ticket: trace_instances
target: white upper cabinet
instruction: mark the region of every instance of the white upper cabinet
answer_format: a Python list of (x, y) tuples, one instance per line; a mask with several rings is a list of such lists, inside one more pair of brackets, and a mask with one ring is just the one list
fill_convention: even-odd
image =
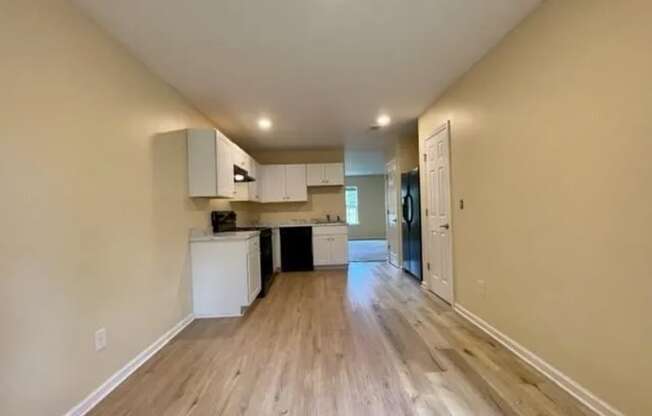
[(233, 159), (231, 142), (217, 130), (211, 129), (188, 129), (187, 135), (188, 175), (189, 197), (209, 197), (232, 198), (235, 192), (235, 186), (233, 178)]
[(306, 165), (286, 165), (286, 182), (285, 184), (287, 201), (308, 201), (306, 178)]
[(324, 179), (326, 185), (344, 185), (344, 165), (341, 163), (330, 163), (328, 164), (324, 164)]
[(260, 202), (261, 200), (261, 195), (262, 187), (261, 182), (262, 178), (262, 174), (260, 174), (260, 166), (255, 160), (251, 159), (251, 167), (250, 176), (256, 179), (255, 181), (248, 184), (249, 192), (249, 201)]
[(249, 168), (248, 170), (249, 176), (255, 179), (258, 179), (258, 164), (253, 158), (249, 156)]
[(339, 186), (344, 185), (344, 167), (342, 163), (330, 163), (326, 164), (311, 164), (307, 165), (307, 186)]
[(286, 202), (307, 201), (306, 169), (306, 165), (264, 165), (259, 167), (262, 178), (258, 186), (262, 185), (261, 202), (269, 203), (276, 202)]
[(260, 168), (262, 175), (261, 181), (262, 187), (262, 202), (284, 202), (286, 197), (285, 190), (285, 165), (264, 165)]
[(251, 162), (251, 157), (243, 150), (238, 146), (235, 143), (231, 142), (233, 147), (233, 161), (235, 165), (249, 172), (251, 168), (250, 164)]
[(257, 178), (257, 164), (255, 160), (238, 146), (216, 129), (187, 129), (187, 136), (189, 197), (235, 198), (235, 200), (252, 201), (260, 200), (259, 192), (260, 188), (255, 182), (236, 185), (234, 181), (234, 164), (247, 171), (251, 177)]
[(234, 156), (231, 142), (223, 135), (219, 132), (217, 132), (217, 170), (218, 196), (221, 196), (233, 198), (236, 192), (235, 187), (233, 165), (234, 167)]
[(262, 173), (260, 168), (256, 161), (250, 158), (250, 164), (251, 170), (249, 171), (249, 175), (257, 180), (250, 182), (237, 182), (235, 185), (236, 192), (234, 200), (238, 201), (261, 202), (261, 193), (262, 187), (260, 182), (262, 181)]

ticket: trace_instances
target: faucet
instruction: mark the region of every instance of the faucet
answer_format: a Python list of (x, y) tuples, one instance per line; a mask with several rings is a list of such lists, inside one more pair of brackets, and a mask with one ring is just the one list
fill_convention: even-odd
[(330, 214), (326, 214), (326, 218), (328, 223), (332, 222), (331, 221), (331, 216)]

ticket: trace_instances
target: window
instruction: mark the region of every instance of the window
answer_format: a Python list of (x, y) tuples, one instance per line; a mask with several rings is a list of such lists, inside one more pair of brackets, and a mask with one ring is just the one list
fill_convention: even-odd
[(347, 186), (345, 190), (346, 212), (347, 223), (351, 225), (359, 225), (358, 206), (358, 186)]

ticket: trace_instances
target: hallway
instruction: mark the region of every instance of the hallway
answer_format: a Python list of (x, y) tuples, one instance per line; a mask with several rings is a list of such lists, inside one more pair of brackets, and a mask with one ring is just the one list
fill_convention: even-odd
[(411, 415), (490, 416), (494, 415), (581, 416), (593, 415), (549, 381), (516, 359), (513, 355), (458, 317), (448, 306), (427, 293), (400, 271), (386, 264), (374, 263), (353, 263), (347, 273), (340, 271), (283, 274), (279, 276), (269, 296), (257, 302), (243, 319), (196, 320), (93, 410), (91, 415), (277, 415), (388, 416)]

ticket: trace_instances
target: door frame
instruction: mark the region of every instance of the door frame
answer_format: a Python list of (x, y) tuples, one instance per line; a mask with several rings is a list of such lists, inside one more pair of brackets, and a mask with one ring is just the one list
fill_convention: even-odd
[[(396, 267), (402, 269), (403, 260), (402, 243), (401, 216), (401, 202), (400, 175), (399, 166), (397, 161), (395, 158), (388, 161), (385, 165), (384, 183), (385, 193), (385, 215), (386, 237), (388, 244), (387, 252), (388, 258), (387, 262), (391, 265)], [(398, 264), (393, 264), (391, 261), (391, 257), (389, 247), (389, 228), (389, 218), (388, 214), (390, 202), (388, 187), (389, 167), (393, 165), (394, 169), (394, 180), (396, 207), (397, 222), (396, 229), (397, 259)]]
[[(454, 265), (455, 261), (454, 244), (455, 218), (454, 211), (452, 179), (453, 173), (452, 148), (451, 131), (451, 123), (449, 119), (446, 122), (432, 130), (419, 144), (419, 151), (420, 178), (423, 199), (423, 190), (426, 189), (426, 198), (430, 199), (430, 193), (429, 184), (427, 178), (427, 168), (426, 164), (427, 156), (426, 141), (445, 131), (447, 131), (449, 168), (448, 181), (449, 196), (448, 200), (449, 204), (449, 221), (450, 225), (449, 234), (450, 272), (450, 278), (452, 295), (451, 306), (454, 307), (456, 303), (456, 286)], [(422, 249), (423, 269), (427, 270), (427, 265), (431, 262), (432, 254), (429, 242), (429, 238), (422, 238)], [(429, 219), (426, 213), (428, 203), (421, 203), (422, 225), (422, 236), (429, 236)], [(422, 286), (432, 293), (429, 283), (428, 279), (423, 279)]]

